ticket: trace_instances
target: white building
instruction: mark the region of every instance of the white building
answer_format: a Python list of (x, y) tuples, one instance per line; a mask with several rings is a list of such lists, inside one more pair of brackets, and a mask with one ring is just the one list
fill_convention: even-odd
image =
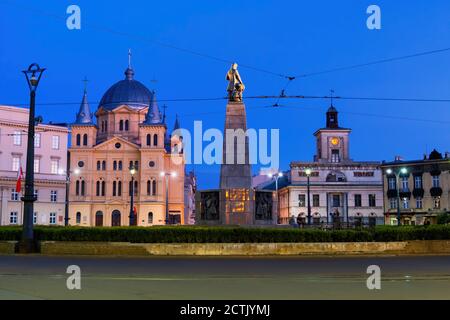
[[(318, 224), (328, 224), (337, 223), (354, 225), (355, 224), (383, 224), (383, 180), (379, 162), (368, 162), (354, 161), (350, 158), (349, 147), (349, 135), (352, 130), (339, 127), (337, 110), (332, 106), (328, 110), (326, 116), (326, 127), (318, 130), (314, 134), (316, 141), (316, 152), (313, 162), (294, 161), (290, 165), (290, 174), (279, 180), (279, 222), (285, 224), (294, 218), (302, 223), (307, 223), (308, 211), (308, 189), (306, 169), (310, 169), (310, 191), (311, 223)], [(265, 188), (273, 188), (273, 184)]]
[[(44, 225), (64, 225), (65, 205), (68, 130), (66, 126), (47, 124), (40, 124), (36, 126), (34, 170), (35, 174), (35, 192), (37, 200), (34, 204), (34, 223)], [(7, 106), (0, 106), (0, 225), (12, 225), (21, 224), (23, 220), (23, 202), (21, 201), (22, 193), (16, 193), (16, 184), (19, 167), (22, 167), (24, 178), (22, 182), (22, 191), (24, 191), (26, 170), (27, 138), (29, 109)]]

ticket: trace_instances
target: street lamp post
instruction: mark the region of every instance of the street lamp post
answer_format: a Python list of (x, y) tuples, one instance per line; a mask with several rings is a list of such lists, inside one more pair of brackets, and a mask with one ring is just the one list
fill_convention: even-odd
[(312, 170), (308, 168), (304, 170), (307, 177), (307, 221), (308, 225), (311, 225), (312, 219), (311, 212), (310, 193), (310, 178), (312, 171)]
[(165, 224), (168, 225), (169, 223), (169, 187), (168, 189), (169, 183), (169, 176), (176, 177), (176, 172), (169, 173), (167, 172), (161, 172), (160, 175), (165, 178)]
[(136, 172), (136, 168), (132, 163), (129, 168), (131, 176), (130, 193), (130, 206), (129, 221), (129, 225), (134, 227), (135, 223), (134, 204), (134, 192), (135, 194), (134, 185), (134, 176)]
[(396, 181), (396, 185), (397, 205), (397, 225), (400, 226), (401, 226), (401, 218), (400, 199), (400, 191), (399, 178), (400, 174), (405, 174), (408, 172), (406, 168), (401, 168), (401, 169), (397, 171), (393, 171), (395, 170), (389, 168), (389, 169), (386, 170), (386, 173), (390, 175), (394, 174)]
[(279, 221), (280, 219), (280, 214), (279, 209), (280, 207), (279, 202), (278, 185), (278, 179), (284, 176), (282, 172), (278, 172), (276, 173), (269, 173), (268, 176), (270, 179), (274, 178), (275, 182), (275, 188), (277, 200), (277, 215)]
[(19, 244), (19, 253), (31, 253), (37, 250), (36, 244), (34, 240), (33, 227), (33, 214), (34, 208), (33, 204), (36, 199), (34, 192), (34, 152), (35, 120), (35, 98), (38, 85), (45, 68), (41, 69), (37, 63), (32, 63), (27, 70), (23, 71), (25, 75), (30, 92), (30, 104), (28, 130), (27, 143), (26, 177), (25, 182), (25, 191), (24, 196), (20, 199), (24, 202), (23, 229), (22, 238)]

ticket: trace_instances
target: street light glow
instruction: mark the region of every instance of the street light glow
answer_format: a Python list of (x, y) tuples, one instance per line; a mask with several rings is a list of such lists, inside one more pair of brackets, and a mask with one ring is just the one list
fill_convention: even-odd
[(75, 170), (74, 168), (74, 173), (75, 175), (79, 175), (80, 173), (80, 169), (76, 168)]
[(278, 175), (278, 177), (283, 177), (283, 173), (281, 172), (279, 172)]
[(165, 172), (163, 171), (161, 172), (160, 173), (161, 178), (162, 177), (165, 176)]
[(177, 174), (174, 170), (171, 174), (172, 177), (176, 177), (177, 175)]
[(393, 170), (389, 168), (389, 169), (386, 170), (386, 173), (389, 174), (389, 175), (393, 173)]
[(405, 174), (409, 171), (405, 168), (401, 168), (400, 172), (403, 174)]
[(309, 168), (305, 169), (305, 174), (308, 176), (310, 176), (312, 172), (313, 171)]

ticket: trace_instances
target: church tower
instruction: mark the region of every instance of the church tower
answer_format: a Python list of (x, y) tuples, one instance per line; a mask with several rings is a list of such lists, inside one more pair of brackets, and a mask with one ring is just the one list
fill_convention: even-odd
[(316, 140), (316, 154), (314, 157), (314, 161), (322, 162), (337, 163), (345, 162), (351, 160), (349, 154), (349, 136), (351, 129), (339, 127), (338, 112), (331, 102), (331, 105), (326, 113), (326, 127), (318, 130), (314, 133)]

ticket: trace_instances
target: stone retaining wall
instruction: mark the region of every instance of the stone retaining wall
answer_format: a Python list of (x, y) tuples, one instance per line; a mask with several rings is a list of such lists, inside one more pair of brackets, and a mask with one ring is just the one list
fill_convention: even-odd
[[(450, 239), (441, 241), (421, 241), (387, 242), (333, 243), (210, 243), (206, 244), (198, 243), (173, 244), (159, 243), (119, 243), (97, 242), (59, 242), (49, 241), (41, 242), (41, 254), (52, 255), (99, 255), (122, 256), (245, 256), (294, 256), (303, 255), (307, 256), (318, 255), (372, 255), (395, 254), (450, 254)], [(13, 254), (15, 242), (0, 242), (0, 253), (7, 254)]]

